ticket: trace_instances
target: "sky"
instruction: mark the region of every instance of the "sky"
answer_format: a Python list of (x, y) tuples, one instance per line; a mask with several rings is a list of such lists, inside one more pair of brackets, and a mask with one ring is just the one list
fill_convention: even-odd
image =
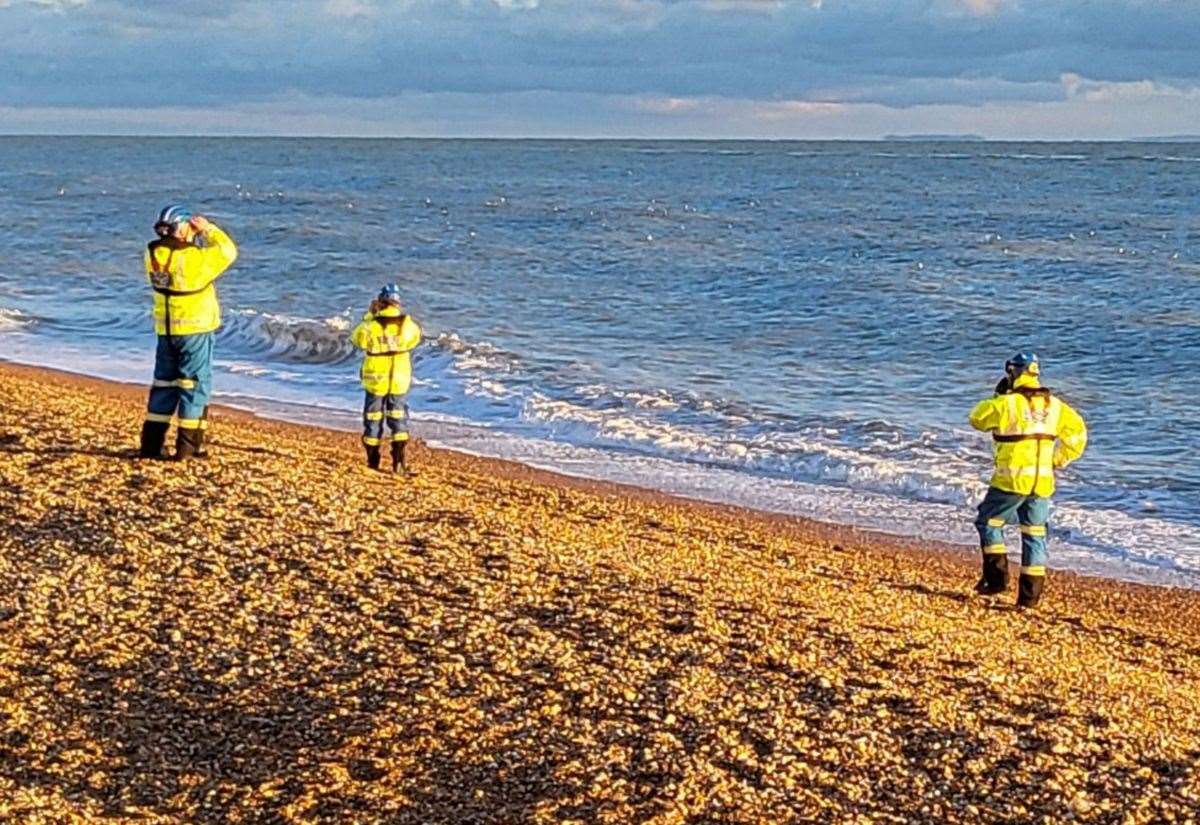
[(890, 134), (974, 134), (996, 139), (1099, 140), (1200, 133), (1200, 0), (211, 0), (174, 4), (153, 0), (0, 0), (0, 133), (711, 138), (875, 139)]

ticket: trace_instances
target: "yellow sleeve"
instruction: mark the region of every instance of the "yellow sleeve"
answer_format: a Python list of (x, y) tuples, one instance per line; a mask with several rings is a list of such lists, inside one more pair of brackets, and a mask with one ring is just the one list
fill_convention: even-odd
[(351, 336), (351, 343), (355, 346), (360, 349), (366, 350), (370, 348), (372, 337), (373, 339), (372, 330), (373, 315), (370, 313), (366, 313), (361, 321), (353, 330)]
[(1000, 425), (1002, 416), (1001, 405), (1004, 401), (1003, 395), (992, 398), (986, 399), (978, 403), (969, 414), (969, 421), (972, 427), (980, 431), (993, 431)]
[(231, 238), (222, 230), (214, 224), (210, 223), (204, 235), (207, 244), (201, 251), (201, 282), (206, 283), (213, 281), (225, 272), (234, 262), (238, 255), (237, 247)]
[(400, 341), (400, 347), (404, 350), (411, 350), (416, 348), (420, 344), (422, 337), (422, 332), (420, 326), (410, 317), (406, 316), (401, 328)]
[(1088, 436), (1085, 422), (1075, 410), (1060, 400), (1062, 408), (1059, 418), (1059, 424), (1057, 434), (1059, 440), (1056, 443), (1053, 459), (1053, 463), (1056, 468), (1064, 467), (1080, 457), (1085, 450)]

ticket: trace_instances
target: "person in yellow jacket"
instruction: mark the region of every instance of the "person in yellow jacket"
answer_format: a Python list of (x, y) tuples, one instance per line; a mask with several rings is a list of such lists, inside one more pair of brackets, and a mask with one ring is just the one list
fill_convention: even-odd
[(386, 425), (390, 440), (393, 473), (409, 473), (405, 450), (409, 440), (407, 403), (403, 400), (411, 385), (411, 367), (410, 354), (421, 342), (421, 329), (413, 319), (402, 312), (398, 286), (393, 283), (383, 288), (351, 335), (351, 342), (365, 353), (360, 375), (365, 394), (363, 417), (363, 440), (369, 468), (380, 469), (381, 449)]
[(149, 244), (145, 256), (145, 270), (154, 295), (154, 325), (158, 337), (153, 380), (141, 436), (140, 452), (143, 457), (163, 458), (166, 437), (173, 416), (177, 416), (176, 459), (202, 456), (212, 378), (211, 374), (214, 332), (221, 326), (215, 282), (237, 258), (238, 248), (226, 233), (213, 223), (179, 205), (170, 205), (161, 211), (154, 226), (157, 238)]
[(1036, 607), (1044, 590), (1047, 555), (1046, 537), (1051, 497), (1055, 490), (1054, 471), (1081, 457), (1087, 445), (1087, 428), (1082, 418), (1071, 406), (1040, 385), (1037, 354), (1023, 352), (1006, 361), (1005, 374), (993, 397), (978, 403), (968, 417), (973, 428), (993, 434), (995, 470), (975, 521), (980, 537), (983, 557), (983, 574), (975, 590), (985, 595), (1003, 592), (1008, 586), (1008, 563), (1002, 528), (1018, 519), (1021, 534), (1022, 562), (1018, 590), (1018, 606)]

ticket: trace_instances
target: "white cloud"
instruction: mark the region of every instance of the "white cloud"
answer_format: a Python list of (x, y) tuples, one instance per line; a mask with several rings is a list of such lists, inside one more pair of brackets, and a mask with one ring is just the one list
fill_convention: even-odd
[(876, 138), (889, 133), (975, 133), (998, 139), (1029, 140), (1127, 139), (1134, 135), (1200, 134), (1200, 105), (1180, 105), (1179, 97), (1165, 96), (1121, 100), (1078, 97), (1033, 103), (1015, 101), (980, 105), (922, 105), (901, 110), (875, 103), (840, 104), (789, 100), (767, 102), (723, 97), (666, 97), (524, 92), (494, 95), (453, 93), (407, 94), (381, 99), (367, 108), (354, 98), (291, 94), (260, 102), (216, 106), (138, 107), (0, 107), (0, 124), (6, 134), (283, 134), (434, 137), (443, 136), (536, 137), (755, 138), (811, 139)]
[(1007, 7), (1016, 5), (1015, 0), (942, 0), (942, 8), (947, 8), (951, 14), (960, 15), (964, 14), (979, 18), (994, 17)]
[(85, 6), (89, 4), (90, 0), (0, 0), (0, 8), (14, 7), (21, 5), (35, 6), (57, 12), (63, 12)]
[(1200, 99), (1200, 86), (1181, 87), (1146, 79), (1135, 81), (1099, 81), (1085, 78), (1076, 73), (1067, 72), (1060, 76), (1060, 82), (1067, 98), (1093, 102), (1143, 101), (1156, 98)]
[(827, 117), (846, 110), (846, 105), (835, 102), (795, 100), (760, 101), (710, 96), (691, 97), (641, 96), (630, 98), (615, 96), (610, 99), (614, 105), (639, 113), (667, 118), (720, 120), (732, 123), (779, 123), (817, 117)]
[(695, 98), (663, 97), (652, 96), (648, 97), (638, 97), (632, 101), (632, 106), (636, 111), (661, 115), (679, 115), (694, 112), (701, 108), (701, 101)]
[[(869, 133), (868, 118), (880, 121), (883, 131), (948, 131), (934, 125), (904, 125), (932, 110), (974, 112), (982, 125), (966, 131), (988, 132), (987, 112), (1031, 112), (1035, 106), (1065, 104), (1098, 134), (1108, 135), (1151, 109), (1172, 125), (1199, 119), (1200, 64), (1194, 59), (1200, 24), (1200, 0), (766, 0), (206, 0), (189, 8), (186, 28), (169, 24), (179, 9), (148, 0), (0, 0), (0, 24), (13, 33), (0, 53), (0, 102), (27, 110), (69, 107), (140, 110), (147, 96), (146, 77), (155, 77), (154, 98), (215, 107), (268, 102), (294, 91), (310, 101), (358, 99), (360, 108), (372, 111), (406, 94), (428, 94), (462, 103), (456, 120), (444, 120), (446, 133), (482, 133), (485, 121), (498, 133), (592, 134), (623, 130), (708, 134), (753, 131), (806, 135), (837, 124), (844, 135)], [(1018, 117), (991, 130), (1013, 132), (1031, 121)], [(155, 75), (167, 63), (189, 66), (189, 73)], [(389, 129), (415, 131), (411, 123), (395, 121)], [(593, 118), (599, 108), (612, 117), (612, 125)], [(1143, 120), (1139, 133), (1161, 131)], [(518, 111), (495, 111), (527, 100)]]
[(747, 12), (770, 13), (783, 8), (786, 4), (781, 0), (703, 0), (701, 4), (704, 10), (719, 12)]
[(788, 100), (784, 101), (756, 102), (750, 106), (748, 113), (751, 117), (761, 121), (783, 121), (795, 119), (818, 117), (825, 117), (839, 113), (846, 108), (844, 104), (820, 101)]
[(377, 15), (378, 9), (368, 0), (326, 0), (324, 7), (325, 13), (333, 17), (348, 18), (369, 18)]

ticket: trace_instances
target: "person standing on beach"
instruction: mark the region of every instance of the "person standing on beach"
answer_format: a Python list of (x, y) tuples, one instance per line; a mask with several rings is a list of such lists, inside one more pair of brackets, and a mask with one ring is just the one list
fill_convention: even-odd
[(204, 456), (203, 445), (207, 423), (207, 408), (211, 392), (211, 372), (215, 330), (221, 325), (215, 282), (237, 258), (238, 248), (226, 233), (213, 223), (179, 205), (170, 205), (161, 211), (153, 228), (158, 238), (149, 243), (145, 256), (146, 275), (154, 292), (154, 322), (158, 337), (153, 380), (141, 434), (140, 455), (156, 459), (164, 456), (165, 442), (173, 416), (177, 416), (176, 460)]
[(992, 397), (977, 404), (968, 417), (974, 429), (993, 433), (995, 470), (987, 492), (979, 507), (975, 524), (980, 535), (983, 558), (983, 573), (975, 591), (988, 596), (1008, 589), (1008, 564), (1002, 529), (1016, 518), (1020, 524), (1022, 556), (1017, 605), (1033, 608), (1040, 600), (1045, 584), (1047, 553), (1046, 539), (1050, 502), (1055, 489), (1054, 469), (1065, 467), (1084, 453), (1088, 433), (1083, 419), (1073, 408), (1040, 385), (1038, 357), (1032, 353), (1019, 353), (1005, 363), (1005, 374)]
[(390, 434), (392, 467), (393, 473), (409, 473), (405, 450), (409, 441), (408, 423), (408, 406), (404, 399), (411, 385), (411, 368), (410, 353), (421, 342), (421, 329), (413, 319), (402, 311), (398, 286), (392, 282), (383, 288), (351, 335), (352, 343), (365, 352), (360, 375), (365, 394), (363, 417), (363, 440), (369, 468), (379, 470), (385, 426)]

